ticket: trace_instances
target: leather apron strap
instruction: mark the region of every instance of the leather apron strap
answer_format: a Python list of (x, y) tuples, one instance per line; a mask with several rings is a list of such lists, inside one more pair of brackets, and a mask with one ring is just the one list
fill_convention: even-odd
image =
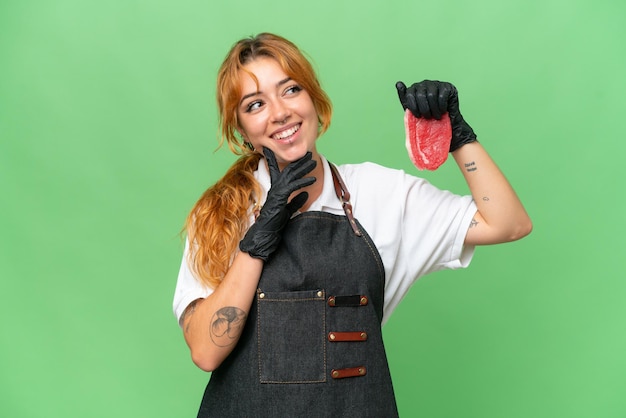
[(337, 196), (342, 203), (343, 209), (347, 217), (354, 232), (358, 236), (362, 236), (360, 229), (354, 218), (353, 213), (352, 206), (350, 202), (350, 194), (337, 169), (333, 164), (329, 162), (330, 169), (332, 174), (335, 191)]

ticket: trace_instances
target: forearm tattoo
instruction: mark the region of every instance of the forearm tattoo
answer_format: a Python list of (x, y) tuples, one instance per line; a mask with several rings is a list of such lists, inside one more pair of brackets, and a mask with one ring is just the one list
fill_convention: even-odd
[(472, 162), (466, 163), (464, 163), (465, 168), (467, 172), (472, 172), (477, 170), (477, 167), (475, 162), (473, 160)]
[(224, 307), (215, 312), (213, 316), (209, 331), (211, 339), (216, 346), (223, 347), (229, 346), (235, 343), (239, 337), (245, 324), (247, 316), (246, 312), (236, 307)]

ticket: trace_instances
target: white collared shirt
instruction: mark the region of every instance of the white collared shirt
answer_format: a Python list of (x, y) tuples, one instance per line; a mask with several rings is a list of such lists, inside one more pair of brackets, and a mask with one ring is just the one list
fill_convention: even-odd
[[(373, 163), (363, 163), (336, 166), (350, 194), (353, 213), (377, 247), (385, 269), (385, 287), (383, 324), (387, 321), (392, 312), (409, 290), (412, 284), (421, 277), (434, 271), (467, 267), (474, 254), (474, 247), (463, 245), (467, 231), (476, 212), (475, 204), (470, 196), (461, 196), (438, 189), (424, 179), (409, 175), (401, 170), (389, 169)], [(175, 292), (173, 306), (175, 315), (179, 320), (185, 308), (195, 299), (208, 297), (213, 291), (197, 281), (187, 264), (188, 243), (186, 243)], [(322, 192), (316, 201), (311, 204), (308, 210), (329, 212), (338, 215), (344, 215), (342, 204), (336, 195), (328, 162), (322, 157), (324, 168), (324, 183)], [(261, 202), (265, 201), (267, 191), (270, 187), (270, 178), (265, 161), (261, 158), (255, 176), (264, 191)]]

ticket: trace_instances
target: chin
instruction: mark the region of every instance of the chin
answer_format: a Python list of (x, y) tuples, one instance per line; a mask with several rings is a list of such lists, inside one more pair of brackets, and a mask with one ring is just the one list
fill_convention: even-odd
[[(310, 150), (306, 149), (298, 150), (292, 149), (294, 150), (290, 150), (281, 152), (275, 152), (276, 158), (279, 165), (282, 169), (287, 165), (298, 160), (303, 157)], [(313, 150), (314, 156), (316, 153)]]
[[(310, 151), (308, 147), (300, 146), (294, 146), (287, 149), (280, 149), (276, 152), (277, 158), (281, 158), (285, 160), (291, 162), (295, 161), (301, 158), (309, 151)], [(311, 152), (316, 153), (312, 149)]]

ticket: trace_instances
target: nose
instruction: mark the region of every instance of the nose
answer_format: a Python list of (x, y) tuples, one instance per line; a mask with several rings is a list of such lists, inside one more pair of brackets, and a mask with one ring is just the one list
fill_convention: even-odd
[(291, 114), (291, 112), (288, 107), (284, 105), (284, 103), (277, 101), (273, 106), (272, 111), (273, 109), (272, 118), (274, 123), (282, 124), (286, 123)]

